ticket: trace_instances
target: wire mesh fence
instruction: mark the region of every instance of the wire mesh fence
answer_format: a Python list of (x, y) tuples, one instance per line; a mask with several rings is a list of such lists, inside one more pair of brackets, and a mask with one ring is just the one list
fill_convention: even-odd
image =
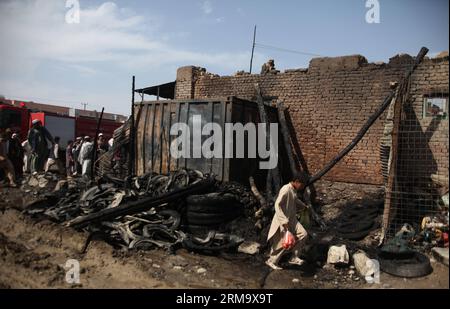
[[(386, 142), (381, 145), (381, 154), (383, 162), (383, 173), (386, 181), (388, 168), (395, 165), (395, 170), (391, 192), (385, 196), (390, 200), (389, 222), (387, 237), (392, 238), (401, 228), (406, 223), (411, 224), (416, 231), (420, 231), (423, 217), (448, 217), (448, 148), (449, 144), (448, 135), (448, 105), (449, 101), (448, 88), (448, 80), (440, 79), (441, 74), (448, 74), (448, 67), (440, 66), (440, 60), (433, 59), (428, 61), (425, 65), (433, 67), (429, 75), (413, 75), (410, 81), (408, 99), (403, 103), (398, 134), (397, 156), (393, 159), (392, 154)], [(389, 117), (393, 115), (388, 115), (387, 126), (389, 126)], [(444, 201), (447, 193), (447, 202)], [(389, 161), (385, 160), (389, 157)]]

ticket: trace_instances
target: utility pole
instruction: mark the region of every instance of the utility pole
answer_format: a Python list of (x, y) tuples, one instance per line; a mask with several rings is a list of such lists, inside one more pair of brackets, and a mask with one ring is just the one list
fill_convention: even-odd
[(83, 104), (84, 110), (86, 110), (86, 105), (87, 107), (88, 103), (81, 103), (82, 106)]
[(249, 71), (251, 75), (252, 72), (252, 68), (254, 53), (256, 41), (256, 33), (257, 27), (255, 24), (254, 31), (253, 39), (252, 50), (250, 64), (250, 69)]

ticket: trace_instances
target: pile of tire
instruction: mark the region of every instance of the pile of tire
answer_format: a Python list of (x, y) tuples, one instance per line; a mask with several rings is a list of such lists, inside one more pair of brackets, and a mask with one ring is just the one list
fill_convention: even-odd
[(186, 210), (184, 214), (184, 225), (188, 231), (194, 232), (200, 230), (210, 230), (218, 228), (238, 218), (243, 212), (243, 206), (237, 199), (235, 195), (228, 193), (209, 193), (211, 194), (199, 195), (192, 195), (186, 198)]
[(351, 240), (360, 240), (364, 238), (373, 230), (379, 227), (379, 224), (376, 219), (380, 213), (379, 207), (351, 207), (346, 209), (339, 218), (336, 228), (337, 235), (341, 238)]

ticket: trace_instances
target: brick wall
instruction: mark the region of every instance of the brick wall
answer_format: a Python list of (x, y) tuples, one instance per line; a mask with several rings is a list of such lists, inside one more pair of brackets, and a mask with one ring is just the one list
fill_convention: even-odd
[[(255, 101), (254, 84), (259, 83), (264, 96), (278, 97), (289, 109), (298, 140), (311, 173), (315, 173), (349, 143), (370, 115), (378, 108), (390, 91), (390, 82), (400, 80), (414, 59), (407, 55), (394, 56), (388, 63), (375, 64), (367, 62), (365, 58), (359, 55), (332, 58), (314, 58), (307, 69), (289, 70), (279, 74), (255, 75), (244, 74), (221, 77), (207, 73), (204, 69), (193, 67), (180, 68), (177, 75), (176, 98), (207, 98), (227, 96), (235, 96)], [(356, 183), (382, 184), (380, 156), (380, 141), (383, 132), (385, 113), (371, 128), (355, 149), (350, 153), (327, 174), (326, 180)], [(423, 96), (424, 89), (434, 85), (448, 89), (448, 56), (439, 61), (426, 60), (412, 77), (418, 84), (412, 88), (414, 98), (418, 100)], [(440, 157), (437, 161), (441, 164), (440, 168), (448, 168), (448, 133), (445, 146), (440, 145), (445, 136), (443, 128), (433, 136), (432, 143), (436, 140), (433, 153)], [(444, 129), (446, 122), (448, 132), (448, 119), (441, 124)]]

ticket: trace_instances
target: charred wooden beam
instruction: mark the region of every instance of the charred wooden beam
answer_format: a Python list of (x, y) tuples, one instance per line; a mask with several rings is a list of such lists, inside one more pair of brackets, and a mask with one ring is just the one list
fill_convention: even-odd
[(286, 109), (282, 101), (277, 102), (278, 118), (285, 148), (287, 153), (290, 168), (292, 176), (293, 176), (297, 173), (298, 169), (293, 156), (293, 150), (291, 144), (291, 136), (290, 136), (285, 115)]
[[(331, 170), (337, 163), (355, 147), (364, 136), (369, 129), (390, 104), (395, 95), (395, 91), (392, 91), (383, 102), (379, 109), (373, 114), (369, 118), (349, 145), (339, 152), (337, 156), (330, 161), (323, 169), (309, 179), (308, 185), (312, 184), (318, 180)], [(406, 75), (401, 82), (400, 87), (402, 89), (409, 79), (411, 75), (417, 67), (422, 61), (429, 50), (423, 46), (415, 59), (414, 65), (409, 69)]]
[(312, 184), (321, 178), (327, 173), (346, 155), (355, 147), (364, 136), (369, 129), (378, 118), (385, 110), (390, 104), (395, 94), (391, 93), (384, 101), (378, 110), (373, 114), (372, 114), (350, 143), (333, 158), (329, 163), (325, 165), (325, 167), (316, 174), (309, 179), (308, 185)]
[[(265, 123), (266, 125), (266, 145), (270, 145), (271, 141), (270, 138), (269, 129), (270, 131), (269, 124), (269, 119), (266, 112), (265, 107), (264, 101), (259, 84), (255, 84), (255, 88), (257, 99), (257, 104), (261, 123)], [(281, 180), (279, 171), (277, 166), (276, 168), (272, 169), (268, 175), (271, 175), (272, 181), (274, 186), (277, 191), (281, 188)]]
[[(307, 163), (305, 159), (298, 140), (298, 133), (295, 129), (292, 123), (292, 120), (289, 113), (285, 113), (286, 121), (291, 138), (292, 136), (291, 141), (294, 148), (296, 157), (298, 161), (302, 171), (304, 174), (306, 179), (310, 179), (309, 178), (311, 174), (308, 167)], [(317, 193), (315, 188), (313, 184), (307, 186), (304, 191), (303, 196), (306, 202), (310, 202), (313, 208), (317, 209), (316, 201)]]

